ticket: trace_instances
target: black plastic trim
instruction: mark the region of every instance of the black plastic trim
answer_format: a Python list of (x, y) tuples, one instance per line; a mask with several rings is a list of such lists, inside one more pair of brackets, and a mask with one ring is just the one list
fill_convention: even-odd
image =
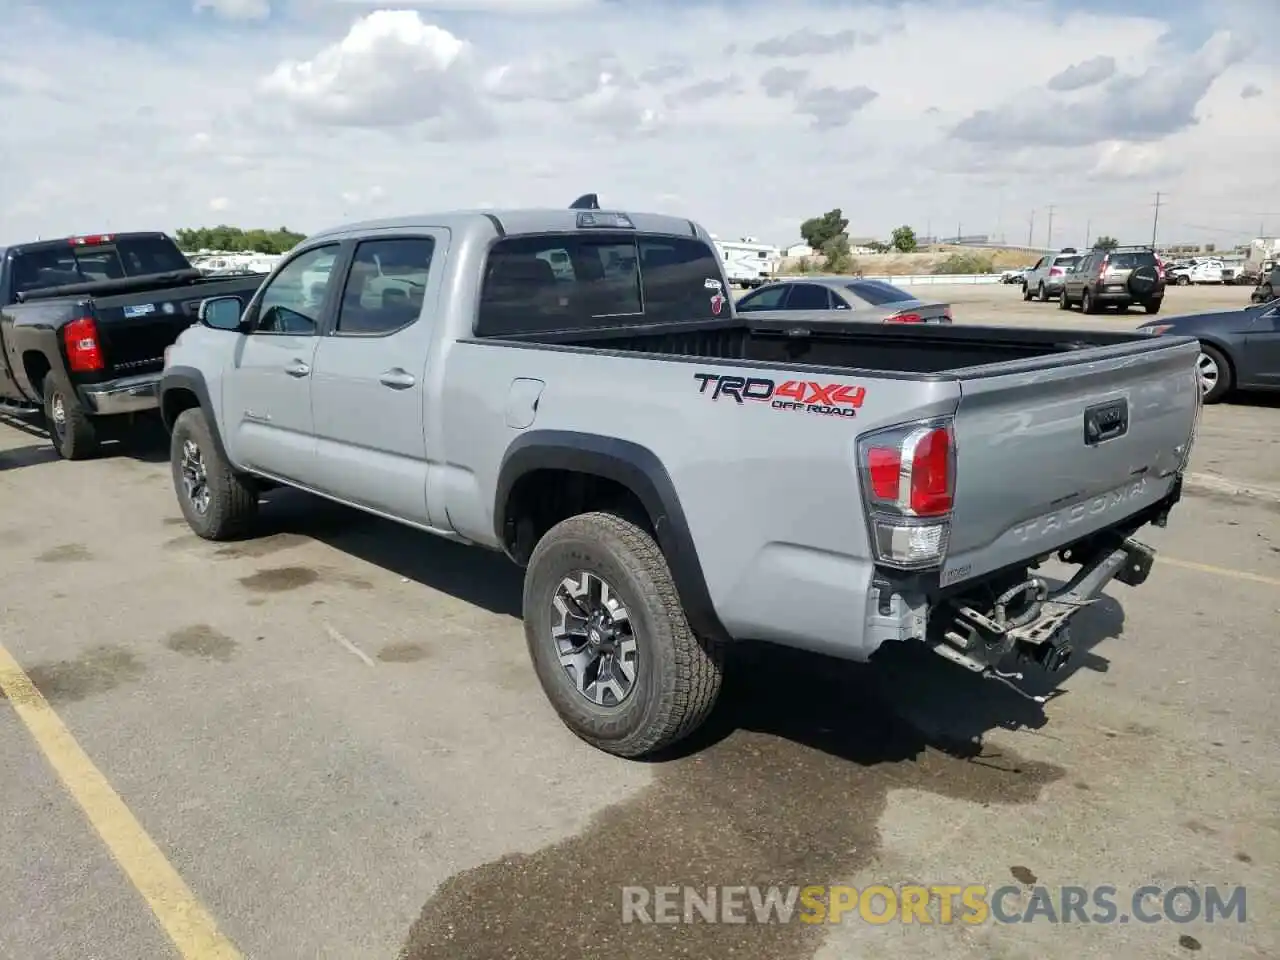
[(219, 456), (228, 464), (232, 463), (226, 452), (220, 433), (219, 425), (212, 406), (204, 377), (198, 369), (186, 366), (175, 366), (167, 369), (162, 375), (157, 392), (162, 420), (167, 431), (171, 434), (174, 423), (168, 418), (165, 408), (165, 394), (175, 390), (183, 390), (191, 392), (197, 399), (200, 407), (203, 411)]
[(500, 238), (506, 237), (507, 233), (504, 226), (495, 214), (487, 213), (483, 215), (491, 222)]
[(656, 537), (670, 568), (687, 619), (697, 634), (714, 639), (730, 639), (714, 608), (688, 524), (672, 480), (658, 457), (646, 447), (616, 438), (570, 431), (536, 430), (520, 435), (508, 448), (501, 464), (495, 495), (494, 528), (499, 541), (505, 543), (507, 501), (519, 478), (537, 469), (561, 469), (599, 476), (624, 485), (638, 497), (652, 520)]

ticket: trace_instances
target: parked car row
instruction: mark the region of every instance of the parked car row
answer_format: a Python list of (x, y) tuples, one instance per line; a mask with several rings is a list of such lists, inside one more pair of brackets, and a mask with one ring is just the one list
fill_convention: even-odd
[[(1147, 580), (1155, 552), (1135, 538), (1146, 525), (1163, 526), (1179, 500), (1201, 404), (1195, 339), (1124, 331), (1077, 332), (947, 324), (945, 306), (900, 298), (894, 287), (847, 278), (807, 278), (756, 292), (737, 310), (710, 234), (684, 217), (602, 210), (592, 195), (561, 211), (510, 210), (405, 217), (322, 231), (299, 243), (260, 285), (171, 278), (161, 286), (149, 260), (131, 272), (129, 245), (103, 240), (70, 248), (112, 247), (119, 279), (90, 278), (80, 262), (64, 310), (87, 303), (93, 326), (64, 319), (52, 346), (58, 373), (43, 381), (23, 372), (22, 395), (49, 407), (39, 385), (87, 407), (95, 388), (164, 354), (154, 401), (169, 433), (173, 490), (190, 529), (210, 542), (253, 536), (264, 495), (292, 487), (449, 539), (504, 553), (524, 569), (523, 616), (532, 666), (551, 704), (572, 732), (602, 750), (628, 758), (655, 754), (688, 736), (707, 719), (722, 686), (724, 656), (736, 640), (768, 641), (865, 662), (886, 642), (916, 641), (970, 672), (1014, 687), (1018, 661), (1054, 672), (1072, 657), (1069, 623), (1113, 578), (1135, 587)], [(1034, 571), (1053, 554), (1080, 572), (1056, 588)], [(173, 317), (146, 340), (127, 320)], [(35, 302), (5, 306), (4, 331), (13, 330)], [(122, 280), (138, 285), (123, 306), (115, 295)]]

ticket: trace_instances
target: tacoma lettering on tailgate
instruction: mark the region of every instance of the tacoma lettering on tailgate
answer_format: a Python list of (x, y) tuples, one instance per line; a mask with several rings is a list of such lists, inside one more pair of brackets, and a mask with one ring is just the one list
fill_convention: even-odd
[(1024, 542), (1057, 533), (1087, 519), (1127, 504), (1132, 500), (1142, 497), (1146, 491), (1146, 477), (1130, 484), (1071, 507), (1039, 517), (1013, 528), (1011, 533), (1017, 540)]
[(699, 393), (717, 401), (729, 397), (739, 404), (749, 401), (768, 402), (773, 409), (798, 411), (850, 418), (855, 417), (866, 396), (866, 389), (860, 386), (836, 383), (823, 384), (815, 381), (788, 380), (780, 384), (769, 378), (749, 378), (695, 372), (694, 377), (699, 383)]

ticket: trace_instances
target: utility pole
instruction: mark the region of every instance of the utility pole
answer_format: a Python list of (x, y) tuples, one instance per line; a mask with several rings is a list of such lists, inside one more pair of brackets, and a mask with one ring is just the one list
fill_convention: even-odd
[(1157, 241), (1157, 234), (1159, 213), (1162, 201), (1162, 192), (1157, 192), (1155, 196), (1152, 236), (1152, 247), (1155, 248)]
[(1051, 204), (1048, 207), (1048, 214), (1047, 237), (1046, 245), (1051, 251), (1053, 247), (1052, 240), (1053, 216), (1055, 209), (1055, 205)]
[(1086, 236), (1084, 249), (1086, 250), (1090, 249), (1089, 244), (1091, 236), (1091, 220), (1087, 220), (1086, 227)]
[(1028, 238), (1028, 247), (1033, 247), (1034, 245), (1033, 237), (1034, 231), (1035, 212), (1033, 208), (1030, 215), (1030, 220)]

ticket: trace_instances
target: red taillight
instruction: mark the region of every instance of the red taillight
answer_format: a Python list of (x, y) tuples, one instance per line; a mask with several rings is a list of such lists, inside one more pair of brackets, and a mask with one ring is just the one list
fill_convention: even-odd
[(940, 516), (950, 511), (952, 506), (951, 472), (951, 434), (947, 428), (935, 428), (915, 443), (911, 461), (909, 504), (912, 511), (917, 516)]
[(73, 320), (63, 328), (63, 338), (70, 371), (80, 373), (100, 371), (105, 367), (94, 318), (86, 316)]
[(1060, 268), (1055, 266), (1050, 269), (1049, 276), (1053, 277), (1058, 276), (1062, 276), (1064, 271)]
[(954, 434), (950, 420), (934, 420), (875, 431), (858, 441), (863, 496), (866, 504), (873, 548), (878, 562), (906, 569), (919, 569), (938, 565), (947, 552), (955, 487), (955, 463)]
[(1109, 267), (1109, 256), (1104, 256), (1099, 266), (1097, 277), (1100, 278), (1105, 275)]
[(866, 453), (868, 470), (874, 495), (878, 500), (893, 501), (898, 500), (901, 469), (901, 456), (899, 448), (869, 447)]
[(945, 319), (949, 321), (953, 321), (954, 319), (953, 313), (951, 308), (949, 305), (944, 307), (943, 311), (943, 315)]
[(919, 313), (899, 312), (886, 317), (884, 322), (889, 323), (919, 323), (923, 322), (923, 318)]
[(89, 235), (69, 238), (69, 244), (78, 246), (82, 245), (87, 246), (97, 245), (110, 242), (113, 237), (107, 233), (102, 235)]

